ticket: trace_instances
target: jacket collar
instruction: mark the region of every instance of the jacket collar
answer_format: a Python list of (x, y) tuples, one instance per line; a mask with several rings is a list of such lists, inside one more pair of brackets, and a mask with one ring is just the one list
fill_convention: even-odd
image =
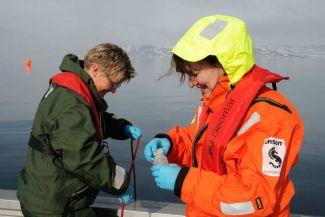
[(209, 107), (208, 108), (213, 112), (216, 111), (222, 104), (227, 96), (227, 94), (231, 91), (230, 86), (230, 82), (227, 76), (223, 76), (223, 77), (219, 79), (217, 84), (215, 88), (211, 94), (209, 98), (207, 98), (202, 95), (202, 101), (204, 101), (204, 105)]
[(72, 72), (78, 75), (85, 83), (89, 88), (92, 94), (97, 107), (100, 111), (106, 111), (108, 107), (108, 106), (105, 100), (99, 96), (95, 85), (93, 81), (86, 71), (82, 68), (84, 68), (84, 61), (79, 59), (76, 55), (70, 54), (69, 54), (65, 56), (64, 57), (61, 64), (60, 64), (59, 68), (61, 71)]

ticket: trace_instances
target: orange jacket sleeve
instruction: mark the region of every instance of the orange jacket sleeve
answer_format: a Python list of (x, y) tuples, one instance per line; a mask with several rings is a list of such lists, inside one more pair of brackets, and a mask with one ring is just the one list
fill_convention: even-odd
[(196, 114), (192, 121), (192, 123), (186, 127), (182, 127), (178, 125), (167, 133), (167, 136), (170, 140), (172, 144), (171, 148), (167, 156), (170, 163), (176, 163), (181, 166), (191, 166), (192, 162), (192, 148), (194, 137), (195, 134), (192, 132), (196, 132), (197, 125), (197, 121), (199, 106), (196, 109)]
[(193, 139), (191, 134), (192, 130), (190, 129), (195, 128), (195, 123), (192, 123), (192, 124), (184, 128), (180, 127), (182, 126), (177, 126), (169, 131), (168, 134), (172, 142), (172, 146), (167, 156), (168, 158), (169, 163), (176, 163), (181, 166), (190, 166), (192, 161), (192, 145)]

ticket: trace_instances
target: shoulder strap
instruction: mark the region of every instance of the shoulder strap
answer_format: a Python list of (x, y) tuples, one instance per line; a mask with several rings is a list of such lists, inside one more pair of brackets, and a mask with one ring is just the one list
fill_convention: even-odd
[(45, 154), (55, 156), (56, 158), (60, 156), (57, 152), (53, 150), (52, 146), (49, 144), (47, 144), (40, 142), (36, 137), (35, 138), (31, 132), (30, 137), (28, 143), (29, 146), (38, 151)]

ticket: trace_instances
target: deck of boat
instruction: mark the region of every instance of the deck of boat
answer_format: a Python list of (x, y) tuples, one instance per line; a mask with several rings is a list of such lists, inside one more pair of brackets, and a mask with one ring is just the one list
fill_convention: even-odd
[[(125, 206), (124, 217), (184, 217), (185, 209), (184, 204), (178, 203), (158, 202), (138, 200), (129, 205)], [(23, 216), (21, 211), (19, 202), (17, 199), (15, 190), (0, 190), (0, 217), (16, 217)], [(120, 216), (120, 211), (121, 205), (116, 198), (104, 197), (98, 196), (93, 206), (93, 207), (110, 216), (116, 217)], [(305, 215), (293, 214), (292, 217), (308, 217)]]

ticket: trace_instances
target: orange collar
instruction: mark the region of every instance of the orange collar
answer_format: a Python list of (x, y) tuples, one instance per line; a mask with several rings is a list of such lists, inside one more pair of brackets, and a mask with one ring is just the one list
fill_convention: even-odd
[(227, 95), (231, 90), (229, 84), (230, 82), (227, 76), (224, 76), (219, 79), (217, 84), (215, 88), (209, 98), (202, 96), (202, 100), (204, 101), (205, 106), (209, 106), (208, 107), (212, 112), (219, 108), (224, 101)]

